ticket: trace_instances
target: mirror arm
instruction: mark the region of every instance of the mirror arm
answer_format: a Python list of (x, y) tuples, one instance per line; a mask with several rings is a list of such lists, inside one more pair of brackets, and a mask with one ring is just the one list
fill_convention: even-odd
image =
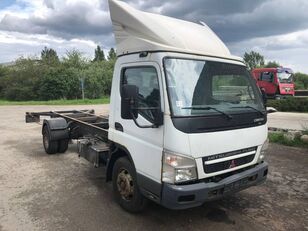
[(150, 125), (147, 125), (143, 126), (145, 125), (140, 125), (137, 120), (133, 112), (131, 112), (131, 117), (132, 115), (133, 120), (137, 127), (145, 129), (148, 128), (158, 128), (158, 126), (154, 124)]

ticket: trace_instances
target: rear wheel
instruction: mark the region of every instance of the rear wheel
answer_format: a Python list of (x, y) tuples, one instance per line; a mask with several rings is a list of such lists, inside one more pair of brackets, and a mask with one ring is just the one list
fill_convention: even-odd
[(129, 212), (135, 213), (140, 212), (145, 208), (147, 201), (140, 192), (137, 183), (136, 176), (136, 172), (133, 166), (127, 158), (123, 157), (117, 160), (113, 168), (112, 181), (113, 179), (113, 190), (115, 198), (122, 208)]
[(69, 139), (62, 139), (64, 140), (59, 140), (58, 143), (58, 152), (61, 153), (65, 153), (67, 151), (69, 142)]
[(45, 151), (48, 154), (56, 154), (58, 150), (58, 141), (52, 141), (50, 137), (50, 131), (47, 126), (44, 126), (43, 131), (43, 143)]

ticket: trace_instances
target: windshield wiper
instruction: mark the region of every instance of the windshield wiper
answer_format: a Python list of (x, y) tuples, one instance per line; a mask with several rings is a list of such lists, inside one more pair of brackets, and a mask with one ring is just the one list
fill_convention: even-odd
[(210, 107), (194, 106), (190, 106), (192, 107), (184, 107), (180, 109), (186, 109), (190, 110), (188, 109), (199, 110), (213, 110), (223, 115), (228, 119), (229, 119), (229, 120), (233, 118), (232, 116), (224, 112), (217, 109), (218, 108)]
[(264, 116), (266, 113), (262, 111), (255, 108), (256, 107), (248, 106), (239, 106), (237, 107), (233, 107), (231, 108), (243, 109), (244, 108), (248, 109), (252, 109), (257, 112), (261, 115)]

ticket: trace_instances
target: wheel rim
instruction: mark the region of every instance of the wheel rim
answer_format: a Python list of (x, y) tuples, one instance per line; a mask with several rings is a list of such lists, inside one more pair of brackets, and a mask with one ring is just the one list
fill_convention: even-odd
[(134, 186), (133, 179), (129, 172), (125, 169), (121, 169), (118, 175), (117, 180), (117, 187), (120, 194), (122, 198), (123, 199), (127, 201), (131, 201), (133, 197), (134, 193)]
[(46, 149), (48, 149), (49, 145), (49, 141), (48, 136), (46, 133), (46, 131), (43, 136), (43, 142)]

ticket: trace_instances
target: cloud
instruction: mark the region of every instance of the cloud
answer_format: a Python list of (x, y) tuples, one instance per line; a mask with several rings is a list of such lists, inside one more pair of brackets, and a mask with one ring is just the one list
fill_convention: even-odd
[[(158, 13), (195, 22), (204, 21), (213, 29), (230, 48), (233, 53), (240, 55), (253, 49), (263, 54), (269, 59), (274, 59), (281, 62), (285, 65), (292, 65), (299, 70), (308, 72), (305, 62), (305, 55), (308, 39), (308, 0), (302, 0), (188, 0), (124, 0), (136, 8), (151, 12)], [(65, 49), (75, 46), (91, 56), (93, 52), (93, 44), (101, 44), (106, 50), (114, 46), (114, 41), (110, 19), (107, 0), (18, 0), (13, 4), (0, 9), (0, 47), (1, 51), (0, 60), (11, 59), (14, 53), (19, 54), (23, 52), (30, 55), (31, 51), (37, 54), (46, 44), (52, 46), (61, 53), (65, 53)], [(4, 34), (10, 38), (11, 42), (3, 38)]]
[(6, 14), (1, 21), (0, 28), (0, 30), (12, 31), (25, 33), (30, 34), (45, 34), (47, 33), (47, 29), (38, 25), (32, 24), (30, 20), (24, 19), (20, 17), (8, 14)]
[(174, 17), (188, 20), (196, 22), (203, 21), (207, 23), (214, 31), (220, 35), (225, 42), (230, 42), (239, 41), (256, 37), (261, 37), (266, 36), (283, 34), (297, 31), (308, 27), (308, 1), (304, 0), (261, 0), (257, 1), (253, 0), (191, 0), (173, 0), (165, 1), (151, 0), (145, 1), (132, 0), (128, 1), (142, 9), (155, 12), (157, 8), (161, 8), (160, 13)]
[(39, 56), (42, 49), (46, 46), (57, 50), (57, 53), (61, 56), (65, 55), (68, 50), (77, 49), (87, 57), (92, 60), (96, 46), (96, 43), (91, 40), (76, 39), (72, 39), (68, 40), (58, 37), (47, 35), (35, 35), (25, 34), (17, 32), (0, 32), (0, 42), (1, 50), (0, 63), (10, 61), (15, 59), (21, 56)]
[(99, 1), (86, 1), (78, 0), (80, 1), (58, 0), (45, 0), (42, 4), (36, 3), (32, 4), (28, 3), (32, 7), (38, 7), (25, 18), (17, 15), (14, 16), (9, 13), (5, 14), (0, 23), (0, 30), (12, 31), (33, 34), (47, 34), (64, 37), (68, 39), (78, 36), (84, 37), (89, 36), (93, 36), (111, 34), (111, 26), (110, 17), (105, 4), (103, 4)]
[(57, 33), (71, 37), (78, 35), (86, 36), (89, 35), (100, 35), (104, 34), (111, 33), (111, 28), (110, 17), (108, 12), (100, 9), (98, 5), (90, 1), (86, 2), (81, 1), (77, 2), (67, 2), (63, 4), (63, 0), (62, 3), (54, 4), (53, 6), (54, 8), (47, 11), (43, 17), (34, 17), (29, 20), (35, 25), (38, 25), (47, 28), (53, 34), (57, 34)]
[(302, 31), (290, 33), (282, 35), (278, 35), (265, 37), (255, 38), (239, 42), (234, 42), (229, 44), (229, 47), (233, 53), (239, 56), (243, 56), (244, 53), (249, 50), (254, 50), (260, 53), (265, 56), (267, 61), (274, 60), (279, 62), (283, 66), (292, 68), (297, 71), (302, 71), (308, 73), (308, 66), (307, 62), (308, 52), (308, 29)]
[[(240, 41), (257, 37), (276, 35), (297, 31), (308, 27), (308, 1), (304, 0), (261, 0), (257, 1), (253, 0), (218, 0), (214, 1), (210, 0), (171, 0), (167, 1), (157, 0), (129, 0), (127, 2), (136, 7), (147, 11), (155, 12), (196, 22), (201, 21), (207, 22), (212, 29), (226, 42), (231, 42)], [(13, 15), (6, 13), (0, 22), (0, 30), (14, 31), (18, 32), (29, 33), (49, 34), (69, 38), (73, 38), (77, 36), (86, 37), (110, 34), (112, 33), (110, 19), (106, 0), (94, 0), (90, 1), (82, 0), (47, 0), (41, 1), (19, 0), (33, 9), (33, 12), (29, 13), (28, 17)]]
[(222, 20), (214, 25), (217, 27), (217, 31), (224, 36), (226, 41), (239, 41), (256, 37), (260, 37), (278, 35), (289, 33), (308, 28), (308, 2), (300, 0), (293, 1), (285, 0), (271, 0), (273, 1), (268, 1), (262, 4), (251, 12), (240, 13), (229, 16), (215, 17)]

